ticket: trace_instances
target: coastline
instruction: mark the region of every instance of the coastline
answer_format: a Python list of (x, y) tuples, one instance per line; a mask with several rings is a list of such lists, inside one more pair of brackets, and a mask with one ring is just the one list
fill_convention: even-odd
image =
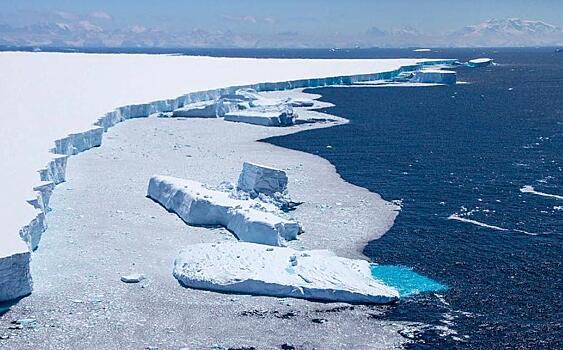
[[(41, 248), (35, 253), (32, 265), (36, 286), (34, 293), (12, 308), (11, 319), (34, 318), (40, 326), (32, 332), (24, 331), (3, 342), (16, 349), (39, 344), (48, 338), (55, 339), (65, 348), (91, 338), (101, 345), (96, 335), (118, 325), (120, 332), (134, 338), (107, 339), (102, 342), (105, 347), (135, 348), (141, 346), (159, 346), (165, 348), (180, 346), (208, 348), (213, 344), (227, 347), (252, 346), (259, 348), (277, 348), (285, 343), (296, 346), (337, 348), (343, 344), (349, 347), (396, 348), (406, 341), (398, 332), (403, 327), (400, 323), (378, 320), (370, 316), (382, 312), (382, 307), (313, 302), (302, 300), (213, 293), (181, 287), (172, 276), (173, 261), (179, 250), (188, 244), (236, 239), (228, 231), (189, 226), (144, 196), (149, 176), (157, 172), (189, 178), (214, 185), (226, 180), (235, 181), (244, 160), (249, 160), (283, 168), (288, 172), (290, 194), (294, 200), (305, 202), (292, 213), (306, 228), (300, 239), (289, 244), (295, 248), (330, 249), (341, 255), (364, 258), (358, 248), (362, 241), (384, 233), (397, 214), (395, 206), (382, 200), (380, 196), (344, 181), (329, 162), (315, 155), (294, 151), (257, 141), (270, 137), (346, 123), (345, 119), (299, 108), (302, 117), (331, 118), (333, 122), (306, 124), (285, 128), (271, 128), (224, 121), (220, 119), (144, 118), (119, 125), (109, 131), (102, 146), (78, 155), (68, 165), (68, 179), (53, 192), (51, 227), (45, 232)], [(142, 287), (126, 285), (119, 280), (120, 275), (137, 271), (146, 274), (149, 280)], [(176, 332), (194, 332), (198, 333), (189, 341), (177, 339)], [(137, 320), (148, 320), (154, 329), (149, 330)], [(43, 327), (48, 321), (56, 324), (54, 328)], [(222, 324), (221, 333), (216, 333), (215, 324)], [(385, 220), (373, 219), (386, 212)], [(92, 325), (78, 330), (76, 324)], [(317, 101), (316, 108), (329, 106)], [(351, 211), (356, 222), (349, 223)], [(257, 339), (253, 334), (268, 334)], [(3, 317), (0, 324), (11, 321)], [(300, 329), (304, 331), (295, 333), (290, 329)]]

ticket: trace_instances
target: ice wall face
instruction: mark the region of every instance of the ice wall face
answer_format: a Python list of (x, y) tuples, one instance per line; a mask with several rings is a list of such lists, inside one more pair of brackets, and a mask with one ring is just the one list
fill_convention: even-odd
[[(35, 183), (36, 194), (31, 198), (26, 198), (34, 210), (24, 210), (13, 223), (19, 228), (2, 233), (2, 244), (0, 253), (0, 301), (17, 298), (30, 293), (32, 284), (29, 272), (30, 250), (37, 249), (43, 232), (46, 228), (46, 216), (50, 194), (55, 186), (65, 181), (66, 166), (68, 157), (101, 145), (103, 133), (113, 126), (128, 119), (145, 117), (157, 113), (167, 113), (190, 104), (216, 100), (225, 95), (236, 94), (244, 97), (246, 101), (255, 101), (254, 92), (337, 85), (349, 85), (357, 82), (392, 78), (402, 71), (433, 64), (451, 64), (456, 60), (382, 60), (342, 63), (342, 69), (331, 65), (338, 60), (287, 60), (264, 60), (273, 66), (272, 73), (283, 71), (282, 78), (272, 76), (272, 80), (294, 79), (284, 81), (236, 85), (189, 93), (172, 99), (164, 99), (147, 103), (126, 105), (101, 115), (94, 124), (85, 128), (77, 127), (78, 132), (56, 140), (50, 159), (43, 168), (38, 170), (40, 183)], [(128, 60), (121, 69), (115, 70), (113, 66), (106, 71), (97, 72), (91, 77), (81, 77), (84, 83), (94, 81), (89, 94), (82, 91), (74, 98), (65, 99), (59, 109), (46, 114), (43, 107), (47, 102), (56, 103), (51, 95), (42, 96), (45, 102), (37, 103), (42, 114), (58, 117), (45, 124), (50, 127), (62, 121), (72, 121), (87, 117), (101, 105), (116, 106), (115, 100), (102, 98), (131, 90), (132, 81), (139, 77), (139, 86), (153, 86), (131, 68)], [(11, 84), (0, 85), (0, 97), (6, 98), (6, 107), (21, 105), (21, 96), (12, 94), (39, 86), (39, 91), (51, 93), (51, 89), (40, 87), (35, 79), (39, 72), (54, 75), (51, 79), (45, 79), (50, 85), (54, 81), (59, 81), (61, 70), (76, 80), (76, 75), (67, 73), (73, 69), (75, 73), (90, 72), (86, 67), (91, 67), (90, 58), (101, 56), (76, 54), (62, 56), (72, 58), (67, 62), (51, 62), (54, 69), (45, 70), (43, 65), (32, 60), (24, 69), (12, 67), (15, 62), (20, 63), (42, 54), (25, 54), (3, 53), (0, 57), (5, 80), (13, 82), (26, 81), (21, 74), (29, 74), (31, 83), (24, 89), (1, 89)], [(117, 55), (111, 57), (115, 61), (134, 56), (136, 60), (144, 62), (146, 69), (154, 69), (161, 57), (136, 55)], [(283, 240), (296, 236), (295, 226), (283, 222), (273, 227)], [(219, 64), (218, 58), (200, 63), (201, 58), (168, 57), (176, 65), (182, 60), (193, 59), (195, 71), (201, 71), (203, 66)], [(20, 142), (15, 149), (11, 144), (2, 143), (6, 137), (0, 139), (1, 149), (13, 159), (26, 158), (11, 154), (22, 148)], [(80, 98), (85, 95), (99, 95), (101, 100), (88, 103)], [(72, 96), (76, 89), (72, 88), (62, 92), (57, 90), (56, 96)], [(282, 124), (291, 122), (291, 118), (278, 115), (272, 118)], [(279, 65), (283, 66), (290, 61), (295, 72), (277, 69)], [(167, 84), (155, 84), (166, 95), (171, 82), (167, 80)], [(206, 77), (196, 86), (209, 88), (210, 80)], [(255, 60), (241, 60), (241, 64), (254, 68)], [(49, 134), (40, 129), (40, 135), (31, 135), (28, 139), (38, 139)], [(301, 75), (326, 76), (313, 79), (295, 79)], [(361, 70), (378, 70), (381, 72), (368, 74), (356, 74)], [(17, 123), (26, 123), (16, 114), (18, 110), (6, 112), (15, 115)], [(336, 71), (348, 71), (350, 75), (330, 76)], [(237, 81), (220, 75), (220, 81), (223, 86), (226, 81)], [(47, 54), (47, 62), (60, 54)], [(71, 113), (73, 118), (63, 118), (63, 113)], [(128, 72), (135, 74), (123, 77), (119, 74)], [(26, 109), (26, 115), (39, 115)], [(248, 77), (244, 75), (238, 81), (248, 81)], [(70, 106), (67, 101), (80, 101)], [(215, 72), (211, 66), (204, 71)], [(10, 200), (6, 199), (6, 207), (10, 205)], [(75, 65), (75, 60), (85, 65)], [(175, 82), (182, 81), (175, 75)], [(255, 71), (249, 68), (241, 72)], [(15, 244), (4, 244), (15, 240)], [(106, 94), (99, 94), (101, 88)], [(188, 74), (187, 80), (194, 78)], [(14, 179), (8, 178), (7, 184)], [(18, 55), (12, 61), (12, 55)], [(110, 74), (105, 77), (98, 74)], [(59, 84), (63, 87), (72, 85)], [(162, 74), (151, 77), (166, 76)], [(11, 58), (6, 62), (5, 57)]]
[(416, 71), (412, 80), (413, 82), (424, 83), (446, 84), (450, 85), (456, 83), (456, 72), (454, 71), (443, 70), (431, 69), (421, 69), (423, 70)]
[(243, 200), (231, 197), (229, 192), (213, 190), (198, 182), (166, 176), (154, 176), (150, 179), (147, 193), (148, 197), (159, 203), (168, 210), (177, 214), (188, 224), (197, 225), (220, 225), (227, 228), (236, 235), (239, 240), (249, 242), (278, 246), (285, 245), (285, 241), (296, 239), (301, 230), (298, 223), (284, 218), (276, 214), (278, 210), (275, 206), (249, 199)]
[(398, 291), (372, 278), (370, 265), (367, 261), (341, 258), (327, 251), (297, 251), (290, 248), (272, 247), (249, 243), (237, 242), (191, 245), (181, 252), (175, 261), (173, 275), (186, 287), (223, 292), (280, 297), (289, 297), (336, 302), (375, 304), (383, 304), (397, 301), (399, 297)]

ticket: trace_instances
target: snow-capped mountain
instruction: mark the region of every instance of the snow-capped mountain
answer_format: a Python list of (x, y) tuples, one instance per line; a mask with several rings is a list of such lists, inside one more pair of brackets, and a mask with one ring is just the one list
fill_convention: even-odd
[(451, 33), (447, 36), (448, 46), (546, 46), (563, 44), (563, 28), (540, 21), (525, 20), (516, 18), (511, 18), (507, 19), (494, 19), (475, 25), (465, 27), (460, 30)]
[(213, 31), (195, 29), (178, 32), (136, 25), (129, 27), (119, 27), (104, 18), (92, 17), (63, 18), (59, 16), (52, 21), (48, 21), (16, 27), (0, 23), (0, 45), (31, 46), (92, 47), (235, 47), (244, 48), (267, 47), (291, 47), (296, 48), (319, 47), (410, 47), (417, 46), (440, 47), (461, 47), (558, 46), (563, 45), (563, 28), (543, 22), (513, 18), (507, 19), (494, 19), (447, 33), (437, 33), (423, 32), (413, 27), (402, 27), (387, 29), (372, 27), (362, 33), (348, 34), (319, 35), (314, 33), (280, 31), (276, 33), (243, 33), (229, 30)]

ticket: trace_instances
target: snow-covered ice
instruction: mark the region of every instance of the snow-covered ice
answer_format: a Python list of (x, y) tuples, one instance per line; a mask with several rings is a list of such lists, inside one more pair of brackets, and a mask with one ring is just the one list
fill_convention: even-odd
[(263, 193), (267, 195), (272, 195), (276, 193), (283, 193), (287, 190), (288, 178), (286, 173), (282, 170), (269, 167), (248, 162), (243, 162), (243, 168), (239, 177), (237, 185), (238, 189), (256, 195), (260, 193)]
[(174, 265), (174, 276), (186, 287), (216, 291), (282, 297), (292, 297), (337, 302), (376, 304), (389, 303), (399, 300), (399, 291), (372, 278), (370, 265), (367, 261), (350, 259), (339, 257), (326, 250), (300, 251), (285, 247), (269, 247), (257, 244), (237, 242), (225, 242), (223, 243), (207, 243), (191, 245), (184, 249), (177, 258)]
[(270, 203), (263, 203), (253, 199), (243, 199), (233, 198), (229, 192), (208, 189), (204, 184), (195, 181), (166, 176), (152, 176), (149, 182), (148, 196), (162, 205), (168, 210), (175, 213), (183, 219), (186, 223), (194, 225), (220, 225), (232, 232), (242, 241), (278, 246), (285, 245), (285, 241), (296, 239), (301, 230), (298, 222), (281, 217), (276, 213), (279, 209)]
[(435, 69), (423, 69), (415, 72), (414, 76), (412, 79), (413, 82), (424, 83), (455, 84), (456, 82), (456, 72), (447, 70)]

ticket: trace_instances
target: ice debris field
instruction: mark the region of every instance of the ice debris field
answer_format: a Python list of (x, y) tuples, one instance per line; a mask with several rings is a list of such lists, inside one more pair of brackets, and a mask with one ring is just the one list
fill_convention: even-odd
[[(3, 182), (9, 184), (0, 199), (3, 228), (0, 234), (0, 301), (19, 298), (32, 292), (32, 280), (29, 266), (33, 250), (40, 248), (40, 239), (47, 226), (46, 217), (49, 210), (49, 198), (56, 185), (64, 181), (68, 157), (101, 145), (104, 131), (125, 120), (153, 115), (164, 116), (224, 117), (226, 121), (244, 122), (270, 126), (292, 125), (297, 117), (291, 108), (311, 105), (312, 101), (274, 101), (257, 97), (258, 92), (335, 85), (350, 85), (358, 82), (391, 79), (406, 71), (417, 71), (433, 65), (454, 65), (456, 60), (386, 59), (343, 60), (221, 58), (153, 55), (126, 55), (2, 52), (0, 56), (0, 73), (3, 83), (0, 87), (0, 102), (4, 109), (3, 126), (0, 130), (0, 151)], [(297, 226), (286, 219), (267, 212), (259, 213), (279, 222), (268, 241), (282, 246), (284, 240), (294, 238)], [(249, 207), (235, 214), (226, 224), (238, 235), (244, 236), (244, 230), (257, 221)], [(155, 186), (160, 181), (178, 194), (187, 195), (185, 190), (178, 191), (178, 182), (156, 177)], [(196, 203), (203, 197), (192, 193)], [(219, 194), (211, 193), (205, 194), (213, 198)]]

